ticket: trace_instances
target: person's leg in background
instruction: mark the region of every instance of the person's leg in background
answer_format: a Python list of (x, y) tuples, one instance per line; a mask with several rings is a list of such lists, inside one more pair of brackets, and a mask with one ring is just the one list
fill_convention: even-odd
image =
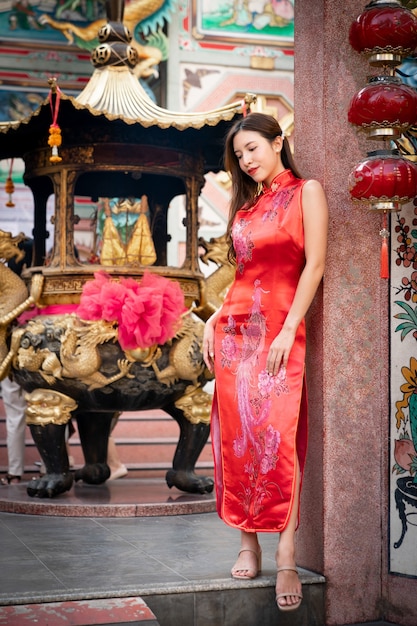
[(1, 484), (19, 483), (24, 473), (25, 443), (26, 422), (25, 418), (26, 402), (24, 398), (25, 391), (15, 382), (9, 378), (5, 378), (2, 382), (2, 394), (6, 417), (7, 443), (8, 465), (8, 474), (0, 480)]
[(117, 449), (114, 438), (112, 437), (112, 433), (118, 421), (120, 414), (119, 412), (112, 420), (110, 434), (108, 441), (107, 462), (111, 471), (111, 474), (108, 480), (115, 480), (123, 477), (127, 475), (128, 471), (125, 465), (121, 461)]

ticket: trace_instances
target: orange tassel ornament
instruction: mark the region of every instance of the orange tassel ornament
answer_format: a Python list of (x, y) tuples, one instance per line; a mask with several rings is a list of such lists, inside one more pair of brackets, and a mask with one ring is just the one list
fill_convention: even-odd
[[(62, 139), (61, 130), (57, 122), (58, 116), (61, 91), (54, 80), (49, 97), (52, 114), (52, 123), (49, 129), (48, 145), (52, 148), (52, 154), (49, 159), (51, 163), (58, 163), (62, 161), (62, 159), (59, 155), (58, 148), (62, 143)], [(53, 95), (55, 95), (55, 102), (53, 102)]]
[(13, 164), (14, 160), (12, 158), (9, 170), (9, 174), (6, 180), (5, 185), (5, 190), (6, 192), (9, 196), (8, 202), (6, 204), (7, 207), (12, 207), (16, 206), (12, 199), (12, 195), (15, 190), (15, 187), (12, 178), (12, 172)]
[(50, 157), (50, 163), (56, 163), (61, 162), (62, 160), (58, 153), (58, 148), (62, 142), (61, 130), (58, 125), (51, 125), (49, 128), (49, 135), (48, 144), (52, 149), (52, 154)]

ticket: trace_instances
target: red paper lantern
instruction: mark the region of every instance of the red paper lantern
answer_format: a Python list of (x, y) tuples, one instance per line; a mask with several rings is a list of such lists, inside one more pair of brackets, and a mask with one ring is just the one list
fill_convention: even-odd
[(402, 204), (411, 201), (417, 194), (417, 165), (399, 155), (398, 151), (382, 150), (368, 153), (368, 158), (355, 167), (349, 177), (349, 188), (352, 199), (357, 202), (366, 203), (371, 209), (382, 213), (382, 227), (379, 233), (382, 238), (380, 269), (381, 278), (389, 278), (389, 258), (388, 241), (390, 234), (388, 228), (387, 213), (391, 211), (399, 211)]
[(411, 54), (417, 46), (417, 18), (410, 10), (403, 7), (399, 0), (373, 0), (357, 18), (352, 24), (349, 33), (349, 43), (357, 51), (367, 56), (370, 65), (399, 65), (403, 58)]
[(417, 194), (417, 165), (399, 155), (398, 151), (380, 150), (368, 153), (368, 158), (356, 166), (349, 176), (349, 188), (352, 199), (358, 202), (367, 203), (370, 209), (384, 212), (391, 211), (399, 211), (402, 204), (411, 201)]
[(352, 99), (348, 111), (348, 118), (349, 122), (360, 127), (369, 137), (374, 139), (397, 138), (417, 121), (417, 91), (403, 84), (399, 78), (388, 76), (377, 76), (369, 79), (368, 85), (359, 91)]

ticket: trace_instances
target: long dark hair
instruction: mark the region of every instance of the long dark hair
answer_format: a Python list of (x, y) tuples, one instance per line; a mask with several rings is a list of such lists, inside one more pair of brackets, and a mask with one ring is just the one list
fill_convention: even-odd
[[(230, 174), (232, 182), (232, 193), (229, 212), (229, 219), (226, 233), (229, 244), (229, 251), (228, 256), (231, 261), (235, 261), (235, 253), (231, 238), (231, 231), (236, 212), (245, 206), (249, 208), (253, 203), (258, 193), (258, 184), (240, 168), (234, 149), (233, 142), (237, 133), (242, 130), (257, 132), (272, 144), (276, 137), (282, 136), (283, 132), (278, 122), (273, 116), (257, 112), (253, 112), (237, 121), (231, 128), (226, 136), (224, 156), (224, 162), (225, 168)], [(288, 140), (284, 137), (281, 157), (284, 168), (290, 169), (296, 178), (302, 178), (294, 162)]]

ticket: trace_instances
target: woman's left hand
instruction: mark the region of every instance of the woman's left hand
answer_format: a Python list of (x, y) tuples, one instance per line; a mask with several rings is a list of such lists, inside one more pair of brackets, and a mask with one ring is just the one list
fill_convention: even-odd
[(268, 354), (266, 364), (266, 369), (269, 374), (274, 375), (278, 374), (281, 367), (287, 367), (289, 357), (295, 338), (295, 331), (283, 328), (272, 342)]

